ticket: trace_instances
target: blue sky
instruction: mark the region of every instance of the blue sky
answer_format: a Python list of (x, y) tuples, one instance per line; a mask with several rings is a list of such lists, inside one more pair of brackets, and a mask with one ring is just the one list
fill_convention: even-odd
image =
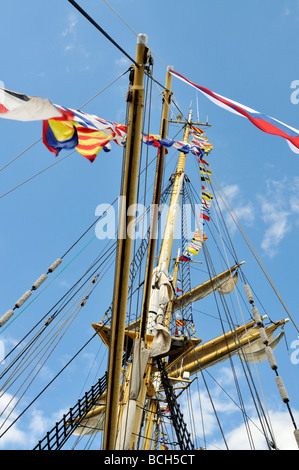
[[(196, 83), (298, 128), (298, 104), (290, 99), (299, 76), (297, 56), (298, 46), (299, 2), (271, 0), (242, 2), (236, 0), (192, 1), (186, 6), (177, 1), (111, 0), (110, 4), (132, 29), (123, 22), (103, 0), (80, 0), (80, 4), (131, 56), (135, 57), (136, 37), (133, 31), (146, 34), (154, 59), (154, 77), (164, 85), (166, 65), (173, 65), (175, 70)], [(39, 142), (0, 172), (0, 218), (1, 308), (4, 314), (56, 258), (61, 256), (95, 219), (97, 205), (113, 201), (119, 191), (122, 159), (122, 151), (114, 146), (110, 153), (101, 153), (92, 165), (76, 153), (13, 191), (9, 191), (58, 160)], [(207, 134), (214, 147), (210, 160), (213, 171), (227, 194), (270, 276), (294, 319), (298, 322), (297, 303), (297, 265), (299, 218), (299, 156), (292, 152), (283, 139), (265, 134), (243, 119), (215, 106), (203, 96), (198, 95), (200, 121), (209, 121), (212, 125)], [(6, 89), (49, 98), (55, 103), (75, 108), (79, 108), (124, 72), (131, 63), (109, 41), (97, 31), (66, 1), (13, 0), (1, 6), (1, 79)], [(97, 340), (93, 344), (65, 376), (57, 380), (52, 390), (52, 405), (42, 398), (16, 428), (0, 440), (0, 449), (30, 448), (78, 398), (93, 381), (87, 372), (99, 349), (101, 358), (105, 351)], [(53, 304), (89, 265), (102, 247), (99, 240), (93, 239), (83, 253), (72, 259), (95, 234), (91, 232), (85, 240), (67, 260), (73, 262), (0, 336), (7, 352)], [(62, 350), (43, 370), (40, 382), (30, 393), (31, 399), (92, 334), (91, 322), (99, 321), (111, 300), (111, 284), (108, 279), (81, 318), (74, 322), (74, 332), (69, 335), (67, 351)], [(0, 168), (41, 138), (42, 123), (24, 123), (2, 120), (0, 124), (1, 147)], [(116, 122), (124, 121), (127, 80), (125, 76), (86, 105), (83, 110)], [(278, 320), (287, 317), (254, 261), (247, 261), (246, 274), (256, 286), (273, 319)], [(196, 117), (196, 91), (173, 77), (174, 98), (186, 117), (191, 102)], [(153, 114), (157, 119), (151, 121), (151, 133), (159, 133), (160, 100), (158, 88), (153, 87)], [(291, 402), (298, 411), (298, 391), (291, 380), (298, 380), (298, 365), (292, 364), (293, 378), (287, 382), (292, 391)], [(210, 340), (214, 327), (201, 317), (199, 337)], [(242, 260), (247, 258), (248, 250), (233, 228), (232, 236)], [(290, 321), (286, 329), (289, 347), (299, 336)], [(285, 345), (280, 344), (283, 367), (291, 366)], [(230, 376), (225, 367), (217, 372), (221, 378), (228, 380)], [(279, 408), (274, 418), (279, 424), (285, 410)], [(237, 422), (231, 432), (232, 443), (239, 427)], [(273, 374), (270, 370), (269, 379), (275, 387)], [(171, 138), (176, 131), (173, 126), (169, 132)], [(168, 164), (173, 172), (174, 160)], [(271, 410), (276, 409), (271, 400)]]

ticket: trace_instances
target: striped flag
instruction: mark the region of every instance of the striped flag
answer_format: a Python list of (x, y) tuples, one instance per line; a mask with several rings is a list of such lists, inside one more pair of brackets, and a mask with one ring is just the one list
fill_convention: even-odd
[(83, 112), (57, 106), (58, 109), (72, 113), (72, 119), (67, 121), (63, 121), (55, 119), (51, 119), (43, 122), (43, 141), (49, 150), (58, 155), (61, 149), (66, 149), (75, 148), (84, 157), (93, 162), (99, 152), (103, 149), (108, 151), (107, 146), (112, 139), (119, 145), (125, 145), (126, 135), (126, 126), (114, 123)]
[(202, 197), (207, 200), (210, 201), (213, 199), (213, 195), (210, 194), (206, 191), (202, 191)]
[(299, 153), (299, 130), (287, 125), (280, 121), (230, 99), (224, 97), (190, 81), (174, 70), (170, 70), (170, 73), (177, 77), (179, 79), (195, 88), (205, 95), (206, 97), (219, 106), (231, 112), (247, 118), (257, 127), (264, 132), (270, 134), (282, 137), (286, 140), (289, 146), (294, 153)]
[(205, 175), (210, 175), (212, 174), (210, 170), (207, 169), (201, 165), (199, 165), (200, 171), (201, 174), (207, 176)]

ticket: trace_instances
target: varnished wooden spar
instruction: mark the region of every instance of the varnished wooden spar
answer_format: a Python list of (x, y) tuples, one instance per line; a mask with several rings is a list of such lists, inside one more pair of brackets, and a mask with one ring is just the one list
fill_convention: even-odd
[[(169, 211), (166, 223), (163, 240), (159, 257), (158, 266), (163, 265), (168, 270), (173, 240), (173, 231), (170, 227), (174, 227), (177, 215), (178, 208), (177, 203), (179, 200), (181, 188), (182, 180), (184, 176), (184, 172), (186, 161), (186, 154), (180, 151), (179, 155), (171, 197)], [(146, 377), (144, 382), (142, 385), (138, 398), (139, 402), (139, 406), (136, 411), (135, 420), (131, 440), (130, 449), (135, 449), (137, 445), (139, 431), (140, 429), (142, 415), (142, 411), (145, 405), (147, 389), (152, 372), (152, 363), (149, 362), (146, 373)], [(183, 142), (188, 142), (191, 123), (191, 118), (192, 114), (190, 110), (188, 120), (188, 122), (185, 129)], [(155, 415), (152, 412), (147, 419), (154, 420)], [(146, 345), (149, 350), (151, 344), (148, 340)], [(148, 426), (148, 433), (152, 428), (151, 424)], [(145, 435), (145, 439), (149, 437)]]
[(128, 214), (127, 208), (136, 203), (136, 197), (142, 125), (144, 98), (144, 69), (148, 59), (147, 36), (141, 33), (137, 38), (136, 61), (140, 68), (134, 67), (134, 77), (130, 95), (130, 102), (125, 160), (122, 193), (125, 203), (121, 209), (120, 222), (120, 236), (118, 242), (118, 252), (116, 264), (111, 331), (111, 342), (109, 351), (108, 370), (108, 379), (106, 413), (103, 446), (103, 450), (113, 450), (115, 446), (117, 431), (118, 414), (122, 359), (127, 305), (132, 244), (132, 237), (127, 236), (127, 230), (134, 217)]
[[(165, 147), (161, 145), (157, 157), (155, 183), (152, 208), (153, 206), (153, 210), (151, 216), (151, 228), (149, 240), (146, 269), (145, 274), (144, 291), (142, 305), (140, 329), (140, 337), (144, 340), (146, 332), (152, 280), (152, 274), (154, 266), (154, 261), (157, 235), (158, 217), (158, 213), (160, 201), (165, 153)], [(165, 84), (164, 97), (160, 130), (160, 138), (167, 138), (169, 111), (172, 95), (171, 88), (172, 80), (172, 76), (168, 70), (173, 67), (169, 66), (167, 70), (166, 80)]]

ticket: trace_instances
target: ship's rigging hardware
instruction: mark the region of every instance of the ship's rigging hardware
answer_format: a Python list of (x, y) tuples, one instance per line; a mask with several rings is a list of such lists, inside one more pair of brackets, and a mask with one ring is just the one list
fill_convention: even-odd
[(33, 450), (60, 450), (74, 431), (75, 429), (79, 427), (82, 420), (86, 415), (97, 403), (106, 390), (107, 382), (106, 374), (101, 378), (100, 378), (94, 386), (79, 399), (76, 405), (70, 409), (68, 413), (63, 415), (63, 418), (48, 432), (44, 438), (40, 440)]
[(180, 450), (193, 450), (194, 446), (189, 433), (181, 411), (180, 406), (177, 401), (173, 388), (167, 374), (163, 360), (157, 357), (156, 363), (157, 361), (158, 368), (161, 375), (161, 380), (166, 396), (171, 418), (175, 431), (177, 438), (178, 443)]

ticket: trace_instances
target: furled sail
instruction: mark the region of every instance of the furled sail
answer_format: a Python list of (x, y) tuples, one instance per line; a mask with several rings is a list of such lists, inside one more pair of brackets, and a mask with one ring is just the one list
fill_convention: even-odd
[(180, 296), (173, 300), (173, 312), (186, 307), (191, 303), (204, 298), (215, 290), (221, 293), (229, 293), (229, 290), (234, 288), (237, 282), (237, 277), (231, 277), (238, 267), (243, 264), (243, 262), (236, 265), (196, 287), (190, 291)]
[[(244, 360), (250, 362), (259, 362), (266, 359), (265, 350), (265, 344), (263, 344), (260, 337), (259, 328), (255, 326), (255, 322), (252, 321), (225, 334), (189, 350), (189, 353), (185, 353), (184, 358), (180, 361), (176, 360), (173, 365), (170, 359), (167, 368), (169, 377), (177, 377), (185, 371), (189, 372), (192, 375), (204, 369), (215, 365), (226, 360), (230, 357), (237, 354)], [(287, 320), (282, 320), (275, 323), (265, 329), (269, 341), (269, 345), (273, 350), (282, 338), (283, 333), (273, 339), (272, 335), (277, 328), (285, 324)]]
[(233, 291), (237, 284), (238, 280), (238, 272), (236, 272), (233, 277), (222, 283), (216, 290), (220, 295), (227, 295), (231, 293)]

